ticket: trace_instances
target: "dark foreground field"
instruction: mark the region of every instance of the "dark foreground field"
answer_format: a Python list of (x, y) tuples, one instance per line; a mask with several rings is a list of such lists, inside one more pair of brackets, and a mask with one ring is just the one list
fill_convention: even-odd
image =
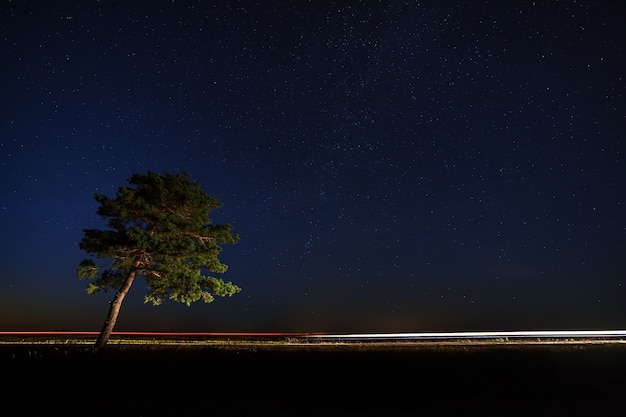
[(518, 345), (506, 343), (488, 345), (470, 344), (455, 346), (435, 346), (426, 344), (265, 346), (251, 344), (202, 346), (110, 345), (107, 352), (98, 357), (91, 356), (81, 345), (0, 345), (3, 416), (351, 416), (540, 416), (626, 415), (626, 343), (546, 345)]

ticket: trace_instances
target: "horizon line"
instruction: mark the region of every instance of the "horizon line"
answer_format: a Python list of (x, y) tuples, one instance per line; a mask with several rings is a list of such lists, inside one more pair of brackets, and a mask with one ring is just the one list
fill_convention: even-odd
[[(135, 331), (115, 331), (110, 335), (129, 336), (200, 336), (208, 337), (212, 336), (219, 337), (295, 337), (338, 340), (344, 339), (357, 340), (370, 340), (443, 339), (520, 338), (571, 338), (594, 337), (626, 337), (626, 330), (618, 329), (611, 330), (535, 330), (497, 331), (417, 332), (369, 333), (364, 332), (354, 333), (288, 332), (264, 332), (260, 331), (252, 332), (193, 332), (185, 331), (177, 332), (173, 331), (163, 332)], [(0, 336), (17, 335), (99, 335), (100, 331), (0, 331)]]

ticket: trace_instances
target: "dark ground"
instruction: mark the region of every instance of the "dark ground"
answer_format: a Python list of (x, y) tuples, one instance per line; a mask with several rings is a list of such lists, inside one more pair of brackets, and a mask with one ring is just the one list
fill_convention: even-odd
[(626, 343), (547, 345), (519, 345), (503, 343), (489, 345), (433, 346), (429, 345), (303, 346), (269, 347), (252, 345), (171, 347), (155, 345), (111, 345), (99, 358), (87, 353), (84, 345), (0, 345), (0, 364), (2, 368), (2, 416), (363, 416), (537, 416), (626, 415)]

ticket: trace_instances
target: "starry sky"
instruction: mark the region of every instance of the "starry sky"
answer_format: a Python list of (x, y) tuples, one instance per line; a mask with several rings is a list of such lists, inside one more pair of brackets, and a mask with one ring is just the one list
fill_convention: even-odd
[(223, 277), (244, 289), (234, 297), (188, 306), (168, 300), (158, 307), (143, 303), (144, 281), (136, 281), (124, 304), (115, 330), (362, 332), (626, 328), (626, 196), (625, 7), (614, 1), (96, 1), (6, 1), (0, 4), (0, 172), (2, 183), (0, 190), (0, 330), (101, 330), (112, 294), (87, 295), (86, 282), (76, 279), (75, 268), (86, 255), (77, 247), (85, 228), (104, 228), (93, 193), (113, 196), (133, 173), (188, 171), (207, 193), (225, 204), (211, 213), (214, 223), (229, 223), (242, 239), (237, 245), (225, 245), (219, 258), (230, 267)]

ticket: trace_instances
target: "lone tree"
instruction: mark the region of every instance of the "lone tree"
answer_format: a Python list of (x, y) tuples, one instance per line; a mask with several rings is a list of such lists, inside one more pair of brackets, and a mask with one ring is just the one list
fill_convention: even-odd
[(190, 180), (190, 175), (186, 172), (175, 175), (166, 172), (162, 175), (149, 171), (146, 175), (134, 174), (128, 181), (130, 186), (119, 188), (114, 199), (96, 193), (95, 198), (100, 205), (97, 213), (108, 221), (109, 230), (85, 229), (79, 247), (93, 257), (110, 259), (110, 263), (102, 272), (93, 259), (84, 259), (77, 269), (77, 278), (92, 280), (87, 287), (88, 293), (92, 294), (112, 289), (116, 291), (103, 327), (94, 347), (95, 352), (105, 347), (116, 323), (122, 302), (136, 277), (143, 276), (147, 283), (147, 294), (144, 300), (158, 306), (165, 297), (187, 304), (199, 300), (209, 303), (217, 296), (231, 296), (241, 290), (238, 286), (215, 277), (203, 275), (204, 270), (215, 273), (224, 273), (228, 267), (219, 261), (220, 244), (239, 242), (239, 236), (231, 233), (231, 225), (213, 225), (209, 217), (210, 210), (223, 206), (220, 201), (205, 194), (198, 183)]

